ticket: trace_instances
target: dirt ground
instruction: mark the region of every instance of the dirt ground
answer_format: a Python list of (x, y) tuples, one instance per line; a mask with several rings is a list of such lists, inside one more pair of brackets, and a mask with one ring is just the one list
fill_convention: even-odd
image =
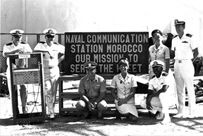
[(116, 120), (115, 117), (105, 117), (104, 120), (98, 120), (95, 118), (87, 120), (81, 117), (73, 116), (62, 117), (58, 115), (58, 104), (55, 108), (57, 114), (56, 119), (52, 121), (48, 120), (43, 123), (22, 125), (14, 125), (11, 116), (11, 111), (10, 102), (8, 98), (2, 97), (0, 99), (0, 136), (7, 136), (11, 135), (16, 136), (59, 136), (129, 136), (140, 135), (138, 136), (147, 135), (195, 135), (203, 135), (203, 103), (199, 103), (196, 110), (197, 114), (197, 118), (193, 119), (176, 119), (172, 118), (173, 115), (178, 112), (175, 110), (170, 110), (172, 120), (168, 125), (163, 125), (153, 117), (149, 117), (149, 116), (146, 110), (139, 110), (139, 120), (136, 122), (129, 121), (125, 119), (121, 120)]

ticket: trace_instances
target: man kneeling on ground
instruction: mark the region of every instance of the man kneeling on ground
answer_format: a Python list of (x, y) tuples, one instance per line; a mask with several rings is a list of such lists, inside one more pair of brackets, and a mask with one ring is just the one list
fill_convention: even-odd
[(170, 103), (169, 105), (170, 100), (169, 91), (169, 82), (171, 81), (168, 81), (167, 74), (163, 72), (163, 69), (164, 63), (160, 61), (156, 60), (155, 60), (151, 62), (152, 68), (155, 75), (151, 80), (150, 78), (148, 89), (148, 93), (146, 98), (143, 102), (142, 100), (141, 107), (143, 108), (147, 108), (151, 113), (156, 114), (157, 112), (157, 114), (156, 118), (161, 120), (162, 119), (163, 119), (162, 124), (169, 123), (171, 120), (169, 114), (169, 109)]
[(106, 91), (106, 83), (105, 79), (101, 76), (96, 74), (96, 69), (97, 63), (93, 62), (88, 62), (84, 64), (86, 71), (87, 74), (83, 77), (81, 79), (79, 85), (79, 92), (81, 100), (80, 99), (76, 105), (76, 107), (77, 109), (82, 112), (86, 119), (91, 118), (91, 116), (90, 112), (94, 110), (95, 112), (97, 109), (98, 115), (98, 119), (103, 119), (103, 114), (102, 114), (107, 108), (107, 104), (105, 100), (104, 99)]

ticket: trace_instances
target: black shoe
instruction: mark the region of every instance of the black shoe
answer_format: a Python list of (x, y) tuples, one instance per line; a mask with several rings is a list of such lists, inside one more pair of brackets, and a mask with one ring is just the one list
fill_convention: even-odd
[(102, 119), (104, 118), (102, 114), (101, 116), (97, 116), (97, 119), (102, 120), (104, 120)]
[(149, 111), (148, 112), (148, 116), (151, 117), (155, 117), (159, 112), (158, 110), (155, 115), (153, 114)]
[(19, 114), (19, 110), (18, 107), (16, 113)]
[(132, 121), (137, 122), (138, 118), (136, 116), (132, 116), (131, 119)]
[(121, 114), (116, 110), (115, 112), (116, 120), (121, 120)]
[(134, 115), (129, 113), (126, 118), (129, 120), (133, 121), (137, 121), (138, 117), (134, 116)]
[(157, 120), (163, 120), (165, 116), (165, 114), (161, 112), (157, 112), (156, 116), (155, 116)]
[(89, 113), (85, 118), (86, 119), (91, 119), (92, 118), (92, 114)]

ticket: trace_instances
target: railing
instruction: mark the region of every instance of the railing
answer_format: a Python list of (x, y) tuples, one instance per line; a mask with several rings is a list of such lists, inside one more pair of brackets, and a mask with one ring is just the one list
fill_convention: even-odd
[[(4, 58), (2, 52), (3, 54), (3, 46), (9, 42), (11, 41), (11, 34), (9, 33), (0, 33), (0, 43), (1, 41), (0, 46), (0, 73), (6, 71), (6, 58)], [(22, 41), (28, 42), (32, 49), (34, 49), (34, 48), (39, 41), (43, 41), (45, 40), (44, 35), (43, 33), (24, 33), (22, 37)], [(65, 45), (64, 34), (65, 33), (58, 33), (57, 35), (56, 33), (55, 39), (54, 41), (59, 43), (63, 45)], [(61, 68), (61, 64), (59, 67)]]
[[(23, 41), (27, 41), (27, 36), (35, 36), (36, 37), (36, 41), (39, 42), (41, 40), (41, 36), (45, 35), (43, 34), (45, 33), (25, 33), (24, 32), (23, 37), (25, 40)], [(55, 35), (57, 35), (56, 39), (57, 38), (58, 43), (62, 44), (65, 42), (63, 41), (62, 40), (64, 36), (64, 33), (59, 33)], [(10, 38), (11, 34), (9, 33), (0, 33), (1, 37), (1, 44), (3, 40), (4, 41), (5, 41), (3, 37), (1, 36), (9, 36)], [(7, 42), (10, 40), (6, 40)]]

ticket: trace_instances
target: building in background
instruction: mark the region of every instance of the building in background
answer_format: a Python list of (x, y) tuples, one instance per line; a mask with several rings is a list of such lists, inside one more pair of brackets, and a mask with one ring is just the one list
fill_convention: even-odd
[[(173, 25), (173, 20), (177, 18), (184, 18), (187, 23), (187, 31), (196, 35), (199, 42), (203, 42), (200, 37), (203, 37), (203, 10), (201, 6), (201, 0), (195, 0), (197, 1), (189, 0), (152, 0), (154, 1), (148, 0), (95, 0), (42, 0), (34, 0), (30, 1), (24, 0), (0, 0), (1, 10), (1, 33), (7, 33), (14, 28), (19, 28), (25, 30), (26, 33), (41, 33), (44, 29), (49, 27), (54, 28), (60, 33), (79, 31), (77, 32), (85, 31), (89, 32), (93, 31), (95, 32), (118, 31), (147, 31), (151, 32), (155, 28), (159, 29), (166, 33), (175, 33)], [(27, 39), (31, 45), (32, 49), (36, 43), (36, 39), (33, 39), (31, 34)], [(2, 35), (1, 37), (1, 46), (6, 43), (2, 42), (8, 41), (8, 37), (6, 41)]]

